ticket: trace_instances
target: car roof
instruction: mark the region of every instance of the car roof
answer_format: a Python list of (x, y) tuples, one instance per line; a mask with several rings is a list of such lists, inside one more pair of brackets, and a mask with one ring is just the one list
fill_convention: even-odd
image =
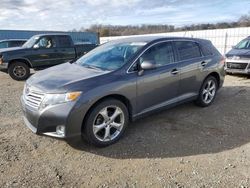
[(170, 37), (162, 36), (158, 35), (160, 36), (134, 36), (126, 37), (119, 39), (111, 41), (112, 42), (116, 43), (131, 42), (145, 42), (147, 43), (157, 41), (168, 40), (172, 41), (170, 40), (190, 40), (200, 42), (198, 41), (209, 42), (209, 40), (201, 39), (197, 38), (183, 37), (174, 37), (168, 36)]
[(59, 36), (57, 35), (62, 36), (71, 36), (69, 34), (59, 33), (48, 33), (44, 34), (41, 34), (33, 35), (38, 37), (43, 36)]

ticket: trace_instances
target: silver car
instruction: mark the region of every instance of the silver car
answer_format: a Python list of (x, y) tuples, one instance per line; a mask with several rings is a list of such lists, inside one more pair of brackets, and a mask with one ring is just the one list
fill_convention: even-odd
[(140, 37), (138, 38), (128, 38), (110, 42), (100, 46), (84, 56), (75, 62), (67, 63), (38, 72), (27, 80), (21, 99), (24, 115), (24, 120), (26, 124), (34, 133), (47, 135), (62, 138), (69, 138), (77, 136), (81, 136), (88, 142), (96, 146), (107, 146), (114, 143), (120, 139), (123, 134), (128, 123), (156, 111), (169, 108), (188, 101), (195, 101), (198, 106), (205, 107), (211, 105), (215, 99), (217, 91), (223, 85), (225, 73), (224, 70), (224, 59), (210, 41), (191, 38)]
[(240, 42), (231, 50), (226, 54), (226, 72), (229, 73), (245, 74), (249, 74), (250, 76), (250, 37), (248, 37)]

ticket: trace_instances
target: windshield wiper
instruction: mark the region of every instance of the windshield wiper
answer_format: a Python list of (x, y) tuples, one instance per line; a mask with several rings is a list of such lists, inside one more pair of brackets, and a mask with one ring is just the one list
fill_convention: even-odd
[(105, 70), (103, 69), (102, 68), (90, 65), (85, 65), (84, 67), (97, 70), (101, 71)]

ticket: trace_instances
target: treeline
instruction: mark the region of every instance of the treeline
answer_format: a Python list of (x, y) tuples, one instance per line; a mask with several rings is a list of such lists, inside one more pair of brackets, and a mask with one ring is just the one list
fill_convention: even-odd
[[(213, 24), (196, 24), (179, 27), (175, 27), (174, 25), (148, 25), (132, 26), (106, 25), (92, 25), (90, 28), (86, 29), (83, 28), (79, 30), (81, 31), (85, 31), (96, 32), (100, 33), (101, 38), (102, 37), (109, 36), (115, 36), (136, 35), (144, 34), (157, 33), (174, 32), (179, 31), (187, 31), (198, 30), (217, 29), (230, 28), (239, 27), (249, 27), (250, 25), (250, 13), (247, 15), (241, 16), (237, 21), (233, 22), (224, 22)], [(75, 31), (77, 30), (72, 30)]]

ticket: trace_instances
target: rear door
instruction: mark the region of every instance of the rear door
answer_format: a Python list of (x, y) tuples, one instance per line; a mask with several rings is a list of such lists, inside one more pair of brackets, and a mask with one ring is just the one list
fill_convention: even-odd
[(60, 59), (60, 61), (55, 62), (58, 64), (68, 62), (76, 58), (76, 54), (74, 45), (70, 36), (66, 35), (58, 35), (57, 38), (58, 43), (58, 47), (57, 49)]
[(178, 72), (178, 65), (176, 62), (176, 58), (173, 47), (171, 42), (161, 42), (154, 45), (147, 50), (139, 59), (137, 63), (141, 63), (145, 60), (155, 61), (157, 69), (151, 70), (145, 70), (143, 75), (137, 77), (137, 111), (138, 115), (142, 114), (149, 111), (177, 102), (177, 95), (179, 87), (179, 80), (180, 80)]
[(200, 83), (199, 76), (200, 72), (200, 68), (203, 63), (203, 59), (199, 44), (194, 41), (187, 41), (183, 40), (185, 41), (175, 41), (173, 42), (178, 55), (178, 59), (180, 78), (180, 89), (178, 94), (180, 98), (180, 100), (186, 99), (187, 98), (196, 96), (199, 91)]

